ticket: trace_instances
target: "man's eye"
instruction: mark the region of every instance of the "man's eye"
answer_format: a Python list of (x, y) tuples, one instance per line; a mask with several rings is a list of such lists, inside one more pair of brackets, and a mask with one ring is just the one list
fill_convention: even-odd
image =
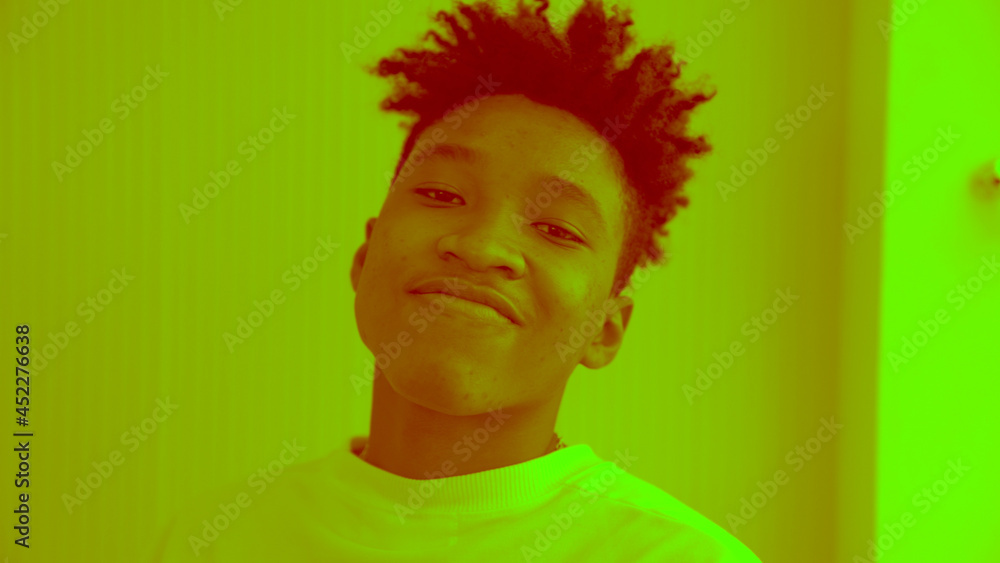
[[(424, 196), (439, 202), (446, 203), (454, 203), (456, 198), (461, 202), (461, 197), (456, 194), (445, 190), (429, 188), (420, 189), (414, 190), (415, 193), (426, 194), (433, 194), (429, 196)], [(440, 198), (438, 194), (444, 194), (440, 196)]]
[(558, 238), (579, 243), (583, 243), (582, 239), (581, 239), (566, 229), (552, 224), (544, 223), (540, 223), (538, 224), (549, 228), (549, 234)]

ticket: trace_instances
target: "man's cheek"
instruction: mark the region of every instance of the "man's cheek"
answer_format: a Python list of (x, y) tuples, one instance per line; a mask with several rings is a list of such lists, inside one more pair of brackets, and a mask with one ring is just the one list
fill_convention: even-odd
[(540, 332), (533, 333), (528, 340), (532, 354), (522, 356), (524, 362), (537, 367), (544, 365), (550, 367), (565, 364), (574, 364), (579, 356), (579, 351), (581, 347), (581, 342), (573, 337), (572, 325), (569, 319), (563, 318), (558, 325), (550, 325)]

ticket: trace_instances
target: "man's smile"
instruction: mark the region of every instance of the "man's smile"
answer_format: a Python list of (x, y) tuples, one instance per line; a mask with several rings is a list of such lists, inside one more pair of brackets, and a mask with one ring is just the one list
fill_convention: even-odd
[[(415, 294), (439, 294), (443, 296), (438, 298), (442, 300), (447, 304), (453, 305), (456, 310), (469, 312), (485, 319), (498, 317), (516, 325), (524, 324), (524, 318), (518, 309), (509, 298), (497, 290), (485, 285), (481, 285), (454, 276), (435, 278), (421, 282), (412, 287), (409, 292)], [(484, 308), (490, 310), (491, 314), (480, 311)], [(450, 299), (446, 296), (452, 296), (458, 299)]]
[(484, 304), (453, 295), (441, 292), (429, 292), (427, 293), (411, 293), (418, 299), (432, 305), (438, 303), (437, 307), (441, 310), (441, 315), (455, 314), (459, 317), (493, 325), (507, 327), (516, 326), (512, 320), (502, 315), (494, 308)]

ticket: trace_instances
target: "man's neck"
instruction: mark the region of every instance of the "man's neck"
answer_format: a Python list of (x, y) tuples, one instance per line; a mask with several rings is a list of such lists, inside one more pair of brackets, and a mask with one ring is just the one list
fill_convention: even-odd
[(414, 403), (397, 393), (381, 373), (377, 373), (373, 383), (373, 401), (370, 432), (364, 458), (370, 464), (397, 475), (412, 479), (427, 479), (469, 474), (524, 462), (544, 455), (554, 449), (553, 431), (561, 396), (546, 404), (512, 409), (505, 407), (480, 414), (465, 416), (447, 415)]

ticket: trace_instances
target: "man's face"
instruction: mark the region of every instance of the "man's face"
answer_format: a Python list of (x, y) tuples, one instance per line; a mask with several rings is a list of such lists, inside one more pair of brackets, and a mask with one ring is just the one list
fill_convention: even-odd
[[(595, 369), (608, 363), (617, 351), (632, 305), (626, 296), (607, 303), (624, 234), (622, 188), (616, 166), (618, 156), (599, 134), (568, 112), (534, 102), (518, 94), (488, 97), (459, 122), (455, 115), (423, 130), (405, 168), (386, 199), (366, 243), (358, 250), (351, 278), (356, 292), (355, 313), (361, 337), (397, 394), (427, 408), (454, 415), (478, 414), (494, 407), (537, 404), (561, 395), (567, 379), (578, 362)], [(433, 279), (451, 280), (450, 288), (460, 296), (471, 287), (492, 288), (513, 306), (513, 322), (495, 311), (443, 293), (410, 293)], [(583, 191), (583, 197), (573, 197), (560, 172)]]

